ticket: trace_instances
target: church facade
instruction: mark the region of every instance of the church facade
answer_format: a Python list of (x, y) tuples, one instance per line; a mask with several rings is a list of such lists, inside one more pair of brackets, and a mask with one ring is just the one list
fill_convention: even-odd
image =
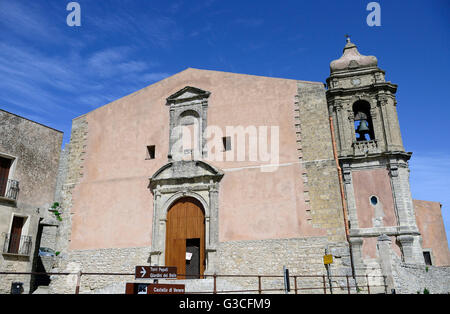
[[(333, 255), (333, 262), (327, 270), (334, 276), (386, 275), (390, 289), (399, 289), (401, 272), (394, 270), (409, 264), (421, 270), (432, 257), (435, 266), (450, 265), (450, 255), (443, 227), (425, 219), (433, 207), (433, 217), (442, 218), (434, 203), (413, 200), (410, 190), (408, 161), (412, 154), (404, 149), (396, 108), (396, 85), (385, 80), (385, 71), (379, 68), (377, 57), (360, 55), (355, 45), (348, 40), (341, 58), (332, 62), (327, 83), (265, 77), (194, 69), (190, 68), (73, 120), (72, 131), (62, 188), (58, 193), (62, 199), (63, 219), (59, 226), (56, 249), (61, 253), (54, 271), (113, 272), (133, 272), (136, 265), (176, 266), (181, 277), (202, 280), (212, 274), (260, 275), (279, 274), (285, 266), (296, 275), (323, 275), (327, 273), (323, 261), (324, 254)], [(81, 282), (81, 292), (100, 291), (113, 284), (121, 285), (131, 277), (90, 277)], [(50, 286), (53, 292), (72, 292), (66, 278), (54, 277)], [(242, 280), (237, 284), (247, 288), (251, 283)]]

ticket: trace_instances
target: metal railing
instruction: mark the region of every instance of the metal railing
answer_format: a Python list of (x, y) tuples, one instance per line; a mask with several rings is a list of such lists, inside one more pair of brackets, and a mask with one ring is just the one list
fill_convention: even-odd
[[(290, 294), (383, 294), (387, 294), (386, 276), (376, 275), (345, 276), (309, 275), (289, 275), (290, 287)], [(286, 293), (283, 280), (285, 276), (279, 275), (225, 275), (216, 274), (212, 275), (202, 275), (203, 278), (213, 278), (212, 288), (204, 291), (186, 291), (185, 294), (265, 294)], [(34, 272), (0, 272), (0, 275), (66, 276), (72, 276), (76, 284), (73, 288), (74, 294), (79, 294), (83, 278), (94, 276), (126, 276), (131, 278), (128, 280), (120, 279), (120, 282), (124, 281), (133, 282), (139, 284), (149, 284), (150, 282), (142, 281), (134, 279), (135, 273), (91, 272), (79, 272), (44, 273)], [(231, 283), (241, 288), (228, 290), (222, 289), (218, 289), (218, 283), (225, 278), (231, 278), (227, 286), (229, 287)], [(166, 282), (175, 282), (181, 280), (186, 284), (190, 279), (163, 279)], [(239, 284), (239, 280), (246, 280), (248, 288), (243, 288)], [(188, 277), (191, 275), (177, 274), (177, 277)], [(125, 284), (123, 293), (125, 294)]]
[(16, 201), (18, 197), (19, 191), (19, 181), (13, 180), (12, 179), (0, 178), (0, 197), (1, 197)]
[(7, 254), (12, 254), (16, 255), (29, 256), (31, 251), (32, 245), (32, 237), (23, 235), (19, 236), (15, 234), (13, 234), (7, 233), (9, 234), (4, 234), (4, 242), (3, 249), (2, 253)]

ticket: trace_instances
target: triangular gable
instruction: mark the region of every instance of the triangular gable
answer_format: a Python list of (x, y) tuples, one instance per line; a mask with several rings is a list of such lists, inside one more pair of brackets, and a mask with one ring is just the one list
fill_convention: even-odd
[(167, 100), (167, 104), (171, 104), (189, 101), (199, 99), (205, 99), (209, 97), (211, 93), (195, 87), (187, 86), (182, 89), (168, 97)]

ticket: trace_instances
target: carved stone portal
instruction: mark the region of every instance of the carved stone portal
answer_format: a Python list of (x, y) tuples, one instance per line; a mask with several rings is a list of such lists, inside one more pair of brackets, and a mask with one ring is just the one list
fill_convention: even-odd
[(180, 161), (170, 162), (161, 168), (151, 177), (149, 187), (154, 197), (152, 236), (152, 247), (150, 259), (151, 265), (155, 265), (163, 266), (165, 262), (166, 234), (167, 213), (173, 203), (184, 197), (192, 197), (199, 201), (202, 205), (205, 212), (205, 251), (206, 261), (205, 274), (213, 274), (216, 269), (216, 253), (219, 240), (219, 224), (218, 220), (219, 214), (219, 183), (223, 176), (223, 172), (216, 168), (202, 161)]

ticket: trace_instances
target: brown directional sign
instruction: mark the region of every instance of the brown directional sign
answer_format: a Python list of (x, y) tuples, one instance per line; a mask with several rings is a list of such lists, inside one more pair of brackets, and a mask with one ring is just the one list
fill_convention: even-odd
[(147, 289), (147, 293), (150, 294), (184, 294), (185, 292), (185, 285), (179, 284), (149, 284)]
[(156, 284), (126, 283), (126, 289), (125, 294), (185, 294), (185, 285), (179, 284)]
[(177, 277), (177, 267), (171, 267), (151, 266), (136, 266), (135, 271), (135, 278), (138, 279), (146, 278), (157, 279), (176, 279)]

